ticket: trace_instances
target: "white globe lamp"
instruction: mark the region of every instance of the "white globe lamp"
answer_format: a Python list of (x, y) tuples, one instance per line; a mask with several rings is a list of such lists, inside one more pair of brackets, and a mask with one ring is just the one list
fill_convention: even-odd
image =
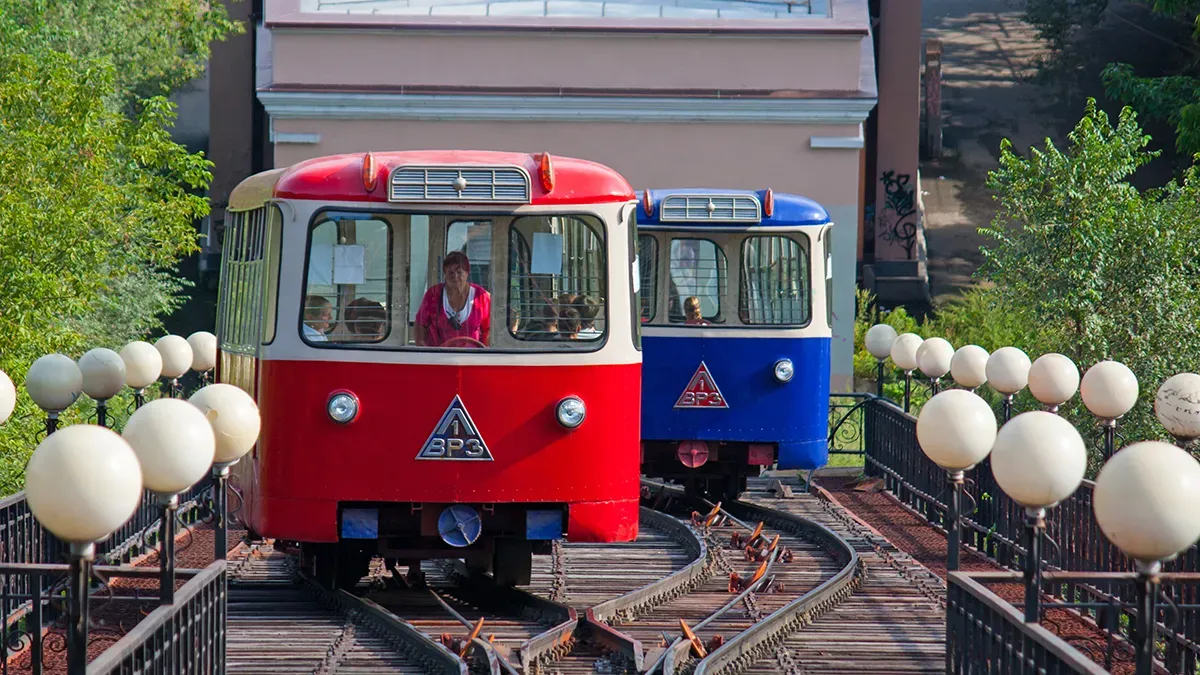
[(1026, 518), (1025, 539), (1026, 553), (1025, 568), (1025, 622), (1036, 623), (1039, 617), (1041, 577), (1040, 570), (1042, 535), (1045, 529), (1045, 511), (1072, 494), (1082, 482), (1087, 467), (1087, 454), (1083, 439), (1073, 425), (1062, 417), (1046, 411), (1032, 411), (1018, 415), (1000, 429), (993, 447), (990, 460), (993, 474), (998, 485), (1014, 501), (1025, 507)]
[(897, 336), (896, 330), (888, 324), (877, 324), (869, 328), (864, 338), (865, 347), (870, 354), (877, 359), (876, 377), (877, 385), (876, 395), (881, 398), (884, 396), (885, 367), (884, 362), (890, 356), (891, 348)]
[(68, 673), (82, 673), (86, 670), (88, 639), (87, 607), (92, 563), (95, 553), (95, 542), (107, 538), (134, 514), (142, 494), (142, 475), (136, 455), (123, 438), (109, 429), (94, 425), (73, 425), (49, 436), (38, 445), (25, 469), (25, 492), (30, 511), (45, 528), (70, 545), (69, 570), (71, 592), (68, 605)]
[(188, 489), (208, 473), (213, 462), (216, 443), (212, 424), (200, 409), (188, 402), (180, 399), (157, 399), (137, 410), (128, 420), (122, 434), (137, 455), (143, 471), (143, 480), (146, 488), (161, 495), (175, 495)]
[(230, 464), (237, 461), (251, 450), (257, 440), (261, 427), (261, 421), (257, 405), (249, 394), (234, 385), (223, 383), (215, 383), (202, 388), (190, 397), (190, 402), (208, 416), (214, 431), (216, 444), (214, 462), (218, 464)]
[(107, 401), (119, 393), (125, 385), (126, 373), (124, 362), (116, 352), (105, 348), (97, 348), (87, 352), (77, 362), (82, 375), (82, 391), (97, 402), (97, 423), (101, 426), (107, 426)]
[(26, 389), (34, 401), (47, 415), (46, 429), (48, 433), (52, 433), (57, 429), (58, 415), (73, 404), (82, 392), (82, 374), (75, 361), (61, 354), (48, 354), (37, 359), (31, 366), (27, 373), (25, 383)]
[(1186, 445), (1200, 436), (1200, 375), (1193, 373), (1179, 373), (1166, 380), (1157, 391), (1154, 404), (1156, 418), (1168, 432), (1180, 442)]
[(987, 382), (986, 365), (990, 355), (986, 350), (977, 345), (966, 345), (957, 350), (951, 360), (951, 375), (957, 384), (968, 389), (974, 390)]
[(217, 340), (215, 335), (206, 331), (198, 331), (188, 336), (187, 341), (191, 348), (193, 356), (191, 368), (195, 372), (206, 374), (215, 368), (217, 357)]
[(906, 372), (910, 373), (918, 368), (917, 352), (924, 340), (920, 336), (913, 333), (905, 333), (898, 336), (894, 341), (888, 353), (897, 367)]
[[(1106, 538), (1135, 561), (1138, 576), (1136, 606), (1149, 608), (1145, 615), (1155, 617), (1155, 603), (1161, 562), (1172, 559), (1196, 543), (1200, 536), (1200, 463), (1185, 450), (1164, 442), (1146, 441), (1126, 446), (1105, 464), (1096, 480), (1093, 497), (1095, 519)], [(1136, 632), (1135, 653), (1139, 673), (1152, 673), (1155, 639), (1156, 621), (1139, 619)]]
[(923, 341), (919, 347), (916, 354), (918, 366), (922, 373), (934, 381), (935, 395), (938, 381), (950, 372), (951, 364), (955, 351), (951, 343), (941, 337), (933, 337)]
[(1139, 394), (1139, 387), (1136, 377), (1132, 371), (1122, 363), (1114, 361), (1104, 361), (1094, 365), (1085, 372), (1080, 385), (1080, 395), (1085, 405), (1093, 415), (1097, 417), (1103, 429), (1104, 435), (1104, 456), (1106, 460), (1114, 454), (1116, 442), (1116, 420), (1126, 414), (1136, 404)]
[(898, 336), (893, 343), (890, 352), (890, 356), (897, 367), (905, 372), (905, 389), (903, 405), (905, 413), (910, 411), (911, 398), (912, 372), (918, 368), (917, 352), (923, 341), (921, 337), (912, 333), (905, 333)]
[(1137, 401), (1139, 389), (1136, 377), (1130, 369), (1122, 363), (1114, 361), (1104, 361), (1094, 365), (1085, 372), (1080, 385), (1080, 393), (1085, 406), (1099, 419), (1116, 419), (1127, 413)]
[(865, 347), (870, 354), (880, 361), (886, 360), (890, 356), (892, 344), (897, 337), (897, 332), (892, 326), (885, 324), (877, 324), (869, 328), (864, 338)]
[(1103, 466), (1096, 480), (1093, 497), (1093, 506), (1097, 522), (1107, 539), (1132, 558), (1145, 564), (1171, 559), (1200, 540), (1200, 463), (1186, 451), (1168, 443), (1153, 441), (1143, 441), (1126, 446)]
[(918, 417), (916, 428), (919, 445), (927, 457), (944, 470), (951, 485), (951, 492), (947, 517), (947, 570), (958, 570), (961, 530), (961, 512), (960, 503), (965, 471), (987, 458), (997, 434), (996, 418), (986, 401), (970, 391), (952, 389), (934, 395), (923, 407)]
[(135, 341), (129, 343), (122, 348), (120, 355), (125, 364), (126, 370), (126, 384), (135, 391), (135, 396), (139, 406), (143, 400), (143, 393), (145, 388), (155, 383), (162, 374), (163, 360), (158, 350), (151, 344), (141, 341)]
[(115, 432), (99, 426), (82, 424), (67, 427), (44, 439), (33, 452), (25, 471), (27, 500), (35, 518), (60, 539), (72, 543), (90, 545), (107, 537), (131, 517), (139, 503), (143, 488), (141, 469), (136, 455), (125, 440)]
[(1031, 367), (1030, 358), (1021, 350), (1014, 347), (1004, 347), (997, 350), (990, 355), (985, 366), (987, 380), (993, 389), (1002, 395), (1002, 418), (1005, 423), (1011, 418), (1013, 396), (1028, 385), (1028, 374)]
[(155, 347), (162, 357), (162, 376), (171, 380), (170, 395), (174, 398), (178, 385), (178, 379), (188, 372), (191, 368), (194, 356), (192, 348), (186, 339), (180, 336), (170, 334), (158, 339), (155, 343)]
[(0, 370), (0, 424), (6, 422), (15, 409), (17, 396), (16, 389), (11, 379), (6, 373)]
[(959, 389), (951, 389), (935, 395), (924, 405), (918, 417), (916, 428), (918, 442), (922, 450), (935, 464), (951, 473), (969, 470), (988, 456), (997, 434), (997, 422), (995, 416), (987, 402), (974, 393)]
[(1049, 353), (1041, 356), (1034, 361), (1028, 372), (1028, 386), (1031, 394), (1040, 402), (1047, 406), (1050, 412), (1056, 412), (1059, 407), (1073, 397), (1078, 390), (1080, 382), (1080, 374), (1073, 361), (1064, 355), (1056, 353)]
[(217, 383), (202, 387), (188, 400), (206, 416), (213, 428), (215, 439), (214, 461), (212, 466), (214, 481), (213, 489), (217, 526), (214, 541), (214, 554), (217, 559), (224, 559), (227, 553), (225, 520), (226, 516), (225, 485), (231, 466), (251, 450), (257, 441), (261, 428), (261, 420), (258, 408), (251, 396), (236, 386), (224, 383)]
[(179, 493), (189, 488), (206, 475), (212, 465), (215, 449), (215, 434), (207, 417), (195, 406), (184, 400), (167, 398), (150, 402), (136, 411), (127, 422), (122, 434), (136, 454), (142, 469), (144, 486), (155, 493), (160, 507), (160, 540), (163, 544), (162, 563), (160, 567), (160, 600), (166, 605), (174, 602), (174, 558), (175, 522)]

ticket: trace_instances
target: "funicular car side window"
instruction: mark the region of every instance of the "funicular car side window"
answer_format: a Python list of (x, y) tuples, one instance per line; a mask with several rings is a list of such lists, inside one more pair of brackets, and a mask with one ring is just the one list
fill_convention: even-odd
[(639, 264), (640, 287), (639, 291), (640, 301), (640, 320), (644, 323), (652, 321), (656, 313), (657, 295), (657, 242), (651, 235), (639, 235), (637, 243), (637, 256)]
[(311, 233), (307, 278), (303, 307), (301, 336), (308, 343), (373, 344), (387, 339), (390, 326), (391, 264), (392, 232), (387, 222), (366, 214), (326, 212), (320, 216)]
[(724, 323), (721, 304), (727, 289), (727, 262), (725, 254), (716, 243), (709, 239), (678, 238), (671, 240), (669, 265), (668, 318), (670, 322), (692, 325), (702, 325), (710, 323)]
[(752, 325), (804, 325), (810, 321), (810, 274), (808, 238), (801, 234), (796, 234), (804, 241), (803, 245), (789, 236), (750, 236), (743, 241), (740, 291), (739, 296), (739, 317), (742, 323)]
[[(527, 216), (514, 219), (510, 227), (509, 248), (509, 304), (507, 310), (507, 323), (510, 335), (518, 341), (537, 343), (556, 342), (552, 348), (592, 347), (605, 335), (606, 259), (602, 224), (595, 217), (576, 215), (572, 216)], [(546, 348), (551, 346), (543, 344), (534, 348)]]

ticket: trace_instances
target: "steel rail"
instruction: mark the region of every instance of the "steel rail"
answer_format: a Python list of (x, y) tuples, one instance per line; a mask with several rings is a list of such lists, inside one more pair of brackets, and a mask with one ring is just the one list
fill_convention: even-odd
[[(816, 587), (727, 641), (698, 662), (693, 675), (712, 675), (739, 672), (751, 666), (785, 638), (787, 634), (805, 625), (853, 593), (866, 573), (864, 564), (852, 546), (832, 530), (812, 520), (740, 501), (718, 507), (707, 499), (693, 499), (729, 516), (734, 523), (748, 530), (748, 525), (740, 519), (756, 520), (815, 542), (836, 559), (845, 562), (839, 571)], [(661, 659), (664, 675), (674, 675), (692, 647), (688, 641), (677, 638)], [(689, 499), (681, 487), (643, 479), (642, 484)], [(740, 595), (737, 600), (693, 628), (700, 629), (755, 589), (756, 583)], [(773, 557), (759, 583), (768, 579)], [(645, 672), (650, 673), (658, 666), (658, 662)]]
[(318, 601), (337, 610), (348, 622), (360, 622), (396, 648), (405, 652), (424, 666), (428, 672), (440, 675), (468, 675), (468, 664), (444, 646), (399, 617), (370, 600), (356, 596), (344, 590), (329, 591), (303, 572), (297, 570), (296, 575), (310, 593), (317, 597)]
[(776, 647), (788, 634), (810, 623), (818, 616), (839, 603), (855, 591), (866, 572), (865, 566), (853, 547), (833, 531), (818, 523), (793, 515), (742, 502), (735, 502), (729, 506), (734, 512), (743, 512), (776, 528), (790, 530), (817, 542), (838, 559), (846, 561), (841, 570), (821, 584), (732, 638), (699, 662), (693, 675), (722, 675), (744, 671), (761, 658), (765, 652)]
[(693, 555), (692, 562), (670, 575), (652, 583), (586, 609), (585, 621), (592, 633), (593, 638), (630, 660), (639, 673), (644, 672), (644, 651), (639, 640), (610, 626), (611, 621), (632, 617), (639, 613), (668, 602), (689, 592), (712, 575), (714, 567), (713, 553), (702, 538), (693, 530), (677, 519), (649, 508), (641, 507), (639, 516), (667, 533)]
[[(486, 604), (498, 604), (507, 608), (517, 607), (526, 615), (531, 615), (539, 620), (552, 624), (552, 628), (533, 636), (522, 643), (517, 649), (521, 670), (527, 672), (537, 663), (551, 661), (566, 653), (581, 622), (576, 611), (572, 608), (518, 588), (499, 585), (488, 575), (469, 569), (460, 560), (452, 564), (452, 572), (458, 582), (456, 587), (474, 594)], [(507, 672), (516, 675), (516, 671), (506, 657), (492, 645), (488, 645)]]

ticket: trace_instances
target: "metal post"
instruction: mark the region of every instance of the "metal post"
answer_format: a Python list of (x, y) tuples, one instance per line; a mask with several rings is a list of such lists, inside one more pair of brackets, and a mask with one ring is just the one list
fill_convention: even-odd
[(1153, 669), (1156, 623), (1156, 597), (1159, 580), (1158, 575), (1161, 570), (1161, 562), (1145, 563), (1141, 561), (1135, 562), (1138, 575), (1137, 592), (1137, 629), (1135, 639), (1136, 675), (1152, 675)]
[(1026, 508), (1025, 535), (1026, 555), (1024, 569), (1025, 593), (1025, 623), (1037, 623), (1039, 619), (1041, 584), (1040, 564), (1042, 535), (1045, 528), (1045, 510), (1040, 508), (1036, 509)]
[(97, 424), (102, 427), (107, 427), (107, 404), (106, 400), (99, 400), (97, 403)]
[(878, 360), (877, 367), (877, 393), (878, 397), (883, 398), (884, 396), (884, 381), (885, 375), (884, 360)]
[(940, 378), (931, 378), (930, 382), (931, 396), (935, 396), (939, 393), (940, 389)]
[(1003, 396), (1002, 407), (1002, 416), (1003, 420), (1001, 424), (1009, 422), (1011, 418), (1014, 396), (1013, 394), (1007, 394)]
[(165, 605), (174, 604), (175, 559), (175, 539), (176, 531), (175, 520), (178, 503), (178, 495), (161, 495), (157, 495), (160, 511), (160, 525), (159, 529), (160, 547), (160, 604)]
[(214, 560), (226, 560), (228, 547), (227, 542), (227, 519), (226, 486), (231, 464), (221, 463), (214, 463), (213, 468), (213, 484), (214, 530)]
[[(31, 578), (30, 592), (31, 596), (31, 610), (30, 621), (32, 625), (31, 635), (37, 635), (44, 623), (43, 614), (43, 577), (38, 573), (34, 573)], [(43, 644), (41, 639), (32, 639), (30, 644), (31, 654), (32, 675), (42, 675), (44, 656)]]
[(1115, 435), (1116, 419), (1106, 419), (1102, 421), (1104, 436), (1104, 454), (1103, 458), (1105, 462), (1114, 455), (1115, 451)]
[(946, 525), (947, 539), (947, 571), (955, 571), (959, 569), (960, 555), (961, 515), (960, 498), (964, 483), (964, 472), (956, 471), (946, 473), (951, 486), (951, 491)]
[(145, 398), (144, 389), (136, 389), (134, 392), (135, 410), (141, 408), (145, 403)]
[(52, 412), (47, 414), (45, 425), (47, 436), (55, 432), (58, 427), (58, 417), (59, 413), (55, 412)]
[[(87, 665), (88, 621), (88, 597), (91, 568), (95, 550), (94, 543), (71, 543), (69, 564), (70, 580), (68, 647), (68, 675), (86, 675)], [(39, 639), (38, 633), (34, 632), (34, 640)]]
[(181, 390), (178, 379), (173, 377), (168, 384), (168, 394), (169, 398), (180, 398)]
[(905, 371), (905, 381), (904, 404), (904, 412), (908, 413), (910, 410), (911, 388), (912, 380), (912, 371)]

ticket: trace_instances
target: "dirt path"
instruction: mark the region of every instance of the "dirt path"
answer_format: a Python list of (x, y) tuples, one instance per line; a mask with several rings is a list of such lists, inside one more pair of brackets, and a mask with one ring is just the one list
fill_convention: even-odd
[(1001, 139), (1008, 136), (1021, 151), (1055, 136), (1058, 123), (1053, 86), (1031, 82), (1037, 59), (1047, 53), (1030, 26), (1021, 21), (1022, 3), (1016, 0), (923, 0), (923, 37), (940, 39), (943, 44), (943, 102), (945, 158), (921, 162), (932, 295), (936, 304), (972, 285), (971, 276), (982, 260), (978, 247), (987, 240), (977, 233), (977, 228), (992, 221), (996, 208), (985, 183), (988, 170), (996, 169)]
[[(1151, 15), (1144, 6), (1125, 0), (1113, 0), (1101, 27), (1087, 33), (1071, 51), (1057, 59), (1059, 66), (1038, 73), (1037, 62), (1052, 55), (1022, 18), (1024, 0), (922, 0), (923, 36), (943, 41), (943, 120), (945, 157), (921, 162), (921, 170), (932, 294), (936, 305), (976, 283), (971, 276), (983, 260), (978, 247), (988, 241), (976, 229), (991, 222), (997, 208), (986, 185), (987, 172), (996, 168), (1001, 138), (1009, 138), (1020, 153), (1027, 154), (1031, 145), (1042, 146), (1048, 136), (1061, 148), (1066, 136), (1082, 115), (1086, 98), (1095, 96), (1113, 119), (1121, 105), (1106, 99), (1099, 75), (1105, 64), (1113, 61), (1132, 62), (1140, 73), (1165, 72), (1168, 68), (1164, 39), (1188, 39), (1172, 21)], [(1145, 129), (1157, 139), (1153, 146), (1167, 150), (1167, 156), (1138, 172), (1133, 181), (1141, 187), (1163, 184), (1171, 176), (1173, 139), (1168, 126), (1139, 117)]]

